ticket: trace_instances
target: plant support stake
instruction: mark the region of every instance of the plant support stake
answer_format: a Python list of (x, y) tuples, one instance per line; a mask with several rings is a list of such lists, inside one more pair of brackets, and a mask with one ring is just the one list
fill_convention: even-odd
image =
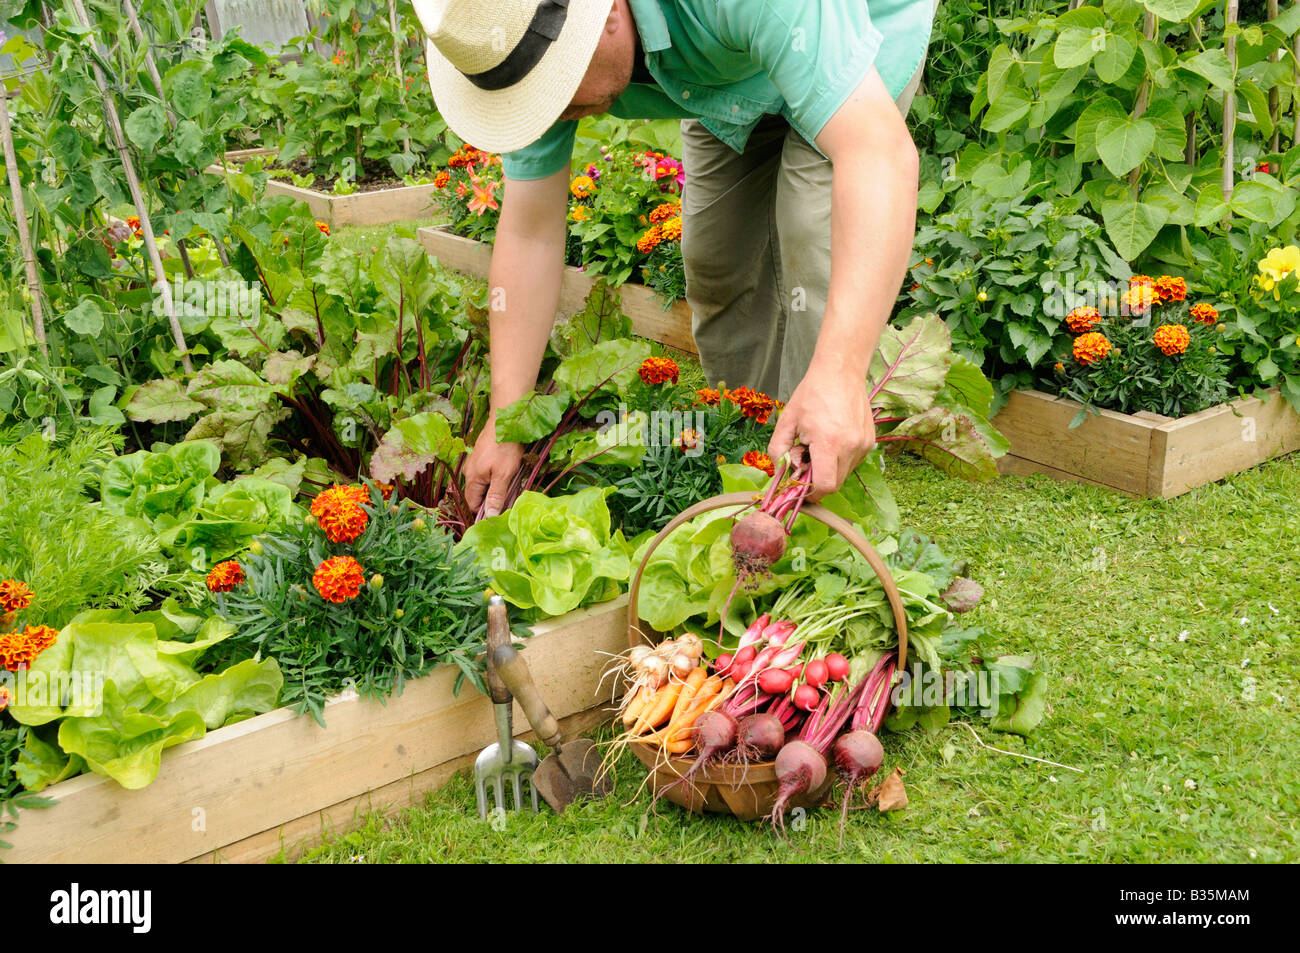
[(26, 270), (26, 276), (31, 302), (34, 335), (42, 354), (48, 357), (41, 297), (41, 286), (27, 220), (21, 180), (19, 175), (13, 136), (8, 113), (8, 90), (0, 84), (0, 135), (3, 139), (3, 147), (14, 213)]
[[(185, 372), (192, 375), (193, 367), (162, 262), (136, 171), (131, 158), (121, 122), (104, 74), (98, 62), (92, 57), (90, 62), (102, 100), (106, 119), (120, 157), (130, 193), (140, 219), (143, 240), (155, 274), (158, 296), (162, 301)], [(88, 32), (92, 28), (82, 0), (70, 0), (81, 24)]]
[[(388, 0), (388, 5), (390, 28), (392, 39), (394, 62), (399, 85), (398, 89), (399, 101), (404, 110), (406, 106), (406, 84), (401, 55), (401, 37), (399, 33), (399, 20), (396, 7), (396, 0)], [(409, 136), (404, 139), (404, 150), (409, 154), (411, 150), (411, 142)]]
[[(1236, 38), (1234, 34), (1226, 38), (1224, 45), (1230, 68), (1231, 84), (1229, 89), (1225, 91), (1223, 101), (1223, 161), (1221, 182), (1224, 201), (1230, 205), (1234, 182), (1234, 140), (1236, 120), (1236, 104), (1235, 81), (1237, 64), (1236, 47)], [(1227, 0), (1224, 12), (1225, 30), (1237, 22), (1238, 12), (1238, 0)], [(1229, 208), (1225, 213), (1225, 223), (1231, 219), (1231, 212)]]

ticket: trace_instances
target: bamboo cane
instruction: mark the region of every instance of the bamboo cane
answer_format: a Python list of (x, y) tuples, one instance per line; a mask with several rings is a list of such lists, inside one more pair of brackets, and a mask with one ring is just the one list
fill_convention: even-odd
[[(175, 308), (168, 281), (148, 214), (139, 179), (132, 161), (120, 118), (108, 86), (107, 80), (98, 62), (92, 57), (91, 66), (102, 100), (106, 119), (122, 164), (130, 193), (140, 219), (144, 244), (155, 275), (158, 292), (186, 373), (193, 373), (193, 366)], [(83, 28), (90, 30), (91, 24), (82, 0), (69, 0)]]
[(1294, 123), (1292, 145), (1300, 144), (1300, 33), (1293, 39), (1293, 64), (1295, 84), (1292, 101)]
[(48, 358), (42, 301), (42, 289), (27, 220), (21, 180), (19, 175), (13, 136), (8, 113), (8, 91), (0, 84), (0, 136), (3, 140), (3, 149), (15, 218), (25, 265), (27, 283), (30, 296), (34, 335), (42, 354)]
[[(402, 70), (402, 39), (398, 34), (399, 25), (398, 20), (398, 5), (395, 0), (389, 0), (389, 33), (393, 34), (393, 65), (398, 73), (398, 101), (402, 106), (403, 112), (406, 111), (406, 70)], [(407, 152), (411, 152), (411, 139), (410, 135), (402, 140)]]
[[(1277, 86), (1273, 85), (1269, 92), (1268, 105), (1270, 118), (1273, 128), (1270, 151), (1275, 153), (1279, 151), (1280, 141), (1280, 93)], [(1267, 9), (1267, 18), (1270, 22), (1277, 18), (1279, 6), (1278, 0), (1268, 0)], [(1273, 62), (1281, 62), (1284, 53), (1280, 48), (1273, 53)]]
[[(1150, 74), (1145, 72), (1135, 96), (1135, 103), (1132, 115), (1135, 120), (1143, 116), (1148, 105), (1150, 89)], [(1149, 41), (1154, 41), (1157, 24), (1157, 16), (1148, 10), (1145, 15), (1143, 33), (1145, 38)], [(1139, 191), (1139, 181), (1142, 166), (1140, 162), (1129, 174), (1129, 185), (1136, 201)]]
[[(1223, 107), (1223, 160), (1221, 182), (1225, 202), (1230, 202), (1234, 183), (1234, 142), (1236, 115), (1235, 77), (1237, 60), (1236, 51), (1236, 36), (1228, 36), (1225, 41), (1225, 52), (1231, 68), (1234, 85), (1224, 92)], [(1225, 29), (1236, 22), (1238, 17), (1238, 0), (1225, 0)]]

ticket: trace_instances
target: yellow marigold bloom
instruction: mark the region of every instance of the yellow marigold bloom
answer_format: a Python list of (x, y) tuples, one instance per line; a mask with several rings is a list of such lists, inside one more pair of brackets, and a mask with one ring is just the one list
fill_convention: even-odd
[(772, 460), (767, 454), (756, 451), (749, 451), (744, 454), (741, 460), (742, 464), (758, 469), (766, 473), (769, 477), (774, 475), (774, 465)]
[(208, 589), (212, 592), (227, 592), (231, 591), (246, 580), (245, 573), (237, 561), (230, 560), (219, 563), (207, 574), (206, 581)]
[(657, 206), (650, 212), (649, 221), (652, 224), (658, 224), (666, 221), (670, 219), (680, 217), (681, 211), (680, 203), (675, 201), (661, 204)]
[(661, 225), (661, 235), (663, 241), (680, 241), (682, 234), (682, 226), (680, 218), (675, 217), (664, 221)]
[(593, 194), (596, 189), (596, 185), (593, 179), (585, 175), (581, 175), (574, 178), (571, 183), (570, 190), (575, 197), (581, 199), (586, 198)]
[(1198, 303), (1191, 306), (1189, 313), (1192, 318), (1202, 324), (1211, 325), (1215, 324), (1219, 316), (1219, 312), (1213, 305), (1206, 303)]
[(655, 386), (668, 382), (677, 383), (679, 376), (679, 367), (672, 359), (661, 357), (651, 357), (644, 360), (639, 369), (639, 374), (643, 382), (648, 385)]
[(1076, 334), (1085, 333), (1092, 330), (1101, 317), (1100, 312), (1094, 307), (1082, 306), (1074, 309), (1067, 315), (1065, 320), (1068, 330)]
[(28, 608), (35, 593), (24, 582), (11, 579), (0, 581), (0, 616)]
[(643, 254), (648, 254), (655, 249), (662, 240), (662, 225), (656, 224), (648, 229), (637, 241), (637, 250)]
[(1063, 362), (1056, 362), (1054, 365), (1054, 371), (1057, 373), (1063, 373), (1065, 369)]
[(1163, 275), (1155, 279), (1154, 287), (1159, 303), (1178, 302), (1185, 301), (1187, 294), (1187, 288), (1185, 279), (1181, 277)]
[(1075, 339), (1072, 349), (1073, 356), (1077, 362), (1085, 366), (1089, 366), (1101, 360), (1109, 354), (1112, 348), (1110, 341), (1102, 334), (1098, 332), (1090, 332), (1081, 335)]
[(1260, 275), (1270, 278), (1275, 282), (1283, 280), (1289, 275), (1300, 271), (1300, 247), (1293, 245), (1273, 249), (1257, 264)]
[(57, 641), (58, 632), (47, 626), (37, 626), (27, 625), (22, 633), (13, 632), (0, 635), (0, 669), (15, 671), (28, 668), (37, 657)]
[(573, 209), (571, 218), (575, 222), (580, 222), (588, 220), (591, 216), (590, 208), (580, 205)]
[(336, 556), (325, 560), (319, 565), (313, 576), (313, 584), (322, 598), (333, 603), (340, 604), (359, 595), (361, 587), (366, 581), (364, 571), (356, 559), (350, 556)]
[(1167, 356), (1172, 356), (1185, 353), (1190, 343), (1190, 336), (1187, 328), (1179, 324), (1167, 324), (1159, 326), (1154, 334), (1153, 340), (1156, 346)]

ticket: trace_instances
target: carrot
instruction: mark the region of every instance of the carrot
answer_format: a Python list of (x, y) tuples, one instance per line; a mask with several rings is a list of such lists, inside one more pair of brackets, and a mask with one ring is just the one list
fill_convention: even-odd
[(704, 680), (702, 684), (692, 698), (686, 711), (695, 716), (701, 707), (720, 692), (723, 680), (716, 674)]
[(632, 731), (636, 735), (642, 734), (649, 729), (663, 724), (670, 716), (684, 684), (683, 681), (670, 679), (645, 705)]
[(691, 707), (693, 699), (700, 688), (707, 681), (708, 675), (706, 667), (700, 666), (691, 671), (684, 684), (675, 703), (670, 720), (670, 724), (675, 721)]
[(631, 697), (624, 710), (622, 717), (625, 727), (630, 727), (636, 721), (637, 717), (643, 710), (646, 704), (653, 695), (654, 690), (647, 686), (643, 685), (630, 690)]

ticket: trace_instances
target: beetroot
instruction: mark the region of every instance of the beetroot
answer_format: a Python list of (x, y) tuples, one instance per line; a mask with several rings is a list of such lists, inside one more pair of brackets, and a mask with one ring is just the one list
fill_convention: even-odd
[(856, 786), (876, 773), (882, 765), (884, 754), (880, 741), (874, 733), (864, 730), (854, 730), (839, 736), (832, 747), (832, 759), (838, 773), (846, 782), (846, 786), (839, 829), (839, 844), (843, 846), (843, 835), (849, 807)]
[(754, 761), (768, 761), (778, 754), (785, 740), (785, 730), (779, 718), (769, 713), (747, 715), (739, 721), (735, 741), (736, 756), (743, 762)]
[(706, 764), (719, 759), (721, 755), (733, 748), (737, 741), (738, 724), (735, 718), (723, 711), (715, 709), (699, 715), (692, 728), (693, 736), (698, 753), (694, 762), (683, 776), (658, 792), (655, 797), (656, 801), (672, 788), (679, 784), (686, 783)]
[(774, 516), (759, 510), (750, 513), (734, 524), (730, 536), (734, 564), (739, 580), (747, 580), (750, 576), (766, 574), (772, 565), (784, 556), (786, 541), (786, 530)]
[(827, 767), (825, 758), (812, 745), (796, 739), (784, 745), (776, 756), (775, 769), (779, 782), (778, 796), (770, 816), (773, 826), (784, 832), (784, 813), (792, 799), (809, 791), (815, 790), (825, 782)]

